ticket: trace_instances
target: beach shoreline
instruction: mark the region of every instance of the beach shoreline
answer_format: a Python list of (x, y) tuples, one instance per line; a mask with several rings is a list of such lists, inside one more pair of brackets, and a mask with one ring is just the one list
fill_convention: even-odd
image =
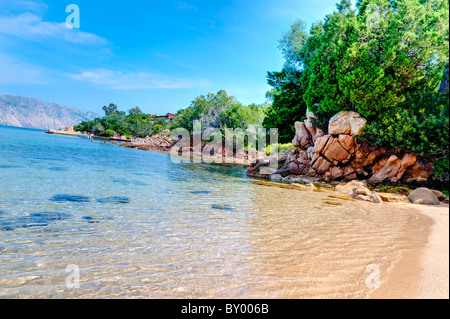
[(369, 298), (374, 299), (449, 299), (449, 205), (441, 203), (440, 205), (420, 205), (400, 202), (402, 203), (391, 203), (402, 208), (408, 208), (415, 217), (421, 218), (427, 231), (426, 241), (419, 247), (414, 247), (407, 251), (403, 252), (401, 260), (395, 265), (388, 275), (381, 287), (373, 292)]

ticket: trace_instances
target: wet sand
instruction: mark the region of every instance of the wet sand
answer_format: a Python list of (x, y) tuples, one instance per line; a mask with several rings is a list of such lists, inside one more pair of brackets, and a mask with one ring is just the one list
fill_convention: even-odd
[(426, 217), (424, 220), (428, 229), (427, 241), (423, 245), (404, 252), (401, 259), (390, 272), (381, 287), (372, 293), (370, 297), (376, 299), (449, 299), (449, 204), (441, 204), (437, 206), (417, 205), (406, 203), (394, 203), (400, 207), (411, 209), (411, 213), (421, 218)]

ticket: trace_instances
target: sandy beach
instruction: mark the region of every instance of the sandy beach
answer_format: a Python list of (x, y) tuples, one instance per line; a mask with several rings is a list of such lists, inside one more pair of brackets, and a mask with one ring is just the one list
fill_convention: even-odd
[(371, 298), (378, 299), (385, 299), (389, 298), (400, 299), (449, 299), (449, 204), (441, 204), (436, 206), (420, 205), (405, 203), (396, 203), (392, 205), (397, 205), (410, 208), (412, 212), (420, 217), (426, 217), (429, 223), (427, 240), (422, 247), (416, 247), (410, 251), (405, 253), (401, 261), (394, 267), (385, 283), (371, 295)]

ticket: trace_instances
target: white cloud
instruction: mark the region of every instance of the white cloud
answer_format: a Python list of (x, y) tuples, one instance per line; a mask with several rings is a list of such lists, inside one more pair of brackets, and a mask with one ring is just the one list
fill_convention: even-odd
[(193, 10), (197, 11), (198, 9), (192, 5), (182, 2), (178, 2), (176, 6), (178, 9), (185, 10)]
[(29, 1), (31, 0), (13, 0), (15, 1), (7, 0), (0, 0), (0, 8), (4, 10), (11, 10), (32, 11), (40, 11), (47, 10), (49, 6), (45, 3), (39, 0)]
[(0, 52), (0, 84), (44, 84), (48, 82), (48, 79), (46, 75), (46, 71), (42, 68), (38, 66), (21, 61), (15, 57), (7, 54)]
[(105, 45), (109, 42), (103, 38), (91, 33), (81, 31), (78, 29), (71, 29), (67, 28), (65, 22), (61, 23), (42, 21), (41, 17), (32, 13), (27, 12), (16, 16), (4, 16), (0, 17), (0, 33), (9, 36), (13, 36), (32, 40), (51, 39), (59, 41), (63, 41), (71, 43), (87, 45)]
[(104, 69), (97, 69), (90, 71), (85, 71), (79, 74), (74, 74), (68, 75), (73, 79), (92, 83), (116, 90), (129, 90), (152, 89), (177, 89), (210, 86), (207, 81), (187, 79), (179, 78), (157, 73), (142, 72), (130, 73), (125, 73), (120, 71), (116, 71)]

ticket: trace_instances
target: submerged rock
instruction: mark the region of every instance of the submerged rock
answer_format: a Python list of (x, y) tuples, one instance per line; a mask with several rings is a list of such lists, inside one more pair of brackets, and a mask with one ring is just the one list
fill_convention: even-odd
[(64, 201), (73, 202), (90, 202), (91, 200), (89, 197), (76, 195), (58, 194), (56, 195), (55, 195), (50, 199), (51, 201), (60, 202), (66, 202)]
[(212, 192), (210, 191), (198, 190), (200, 191), (192, 191), (189, 193), (194, 194), (209, 194)]
[(5, 219), (0, 222), (0, 230), (5, 231), (10, 231), (18, 228), (43, 227), (48, 225), (48, 220), (38, 217), (29, 216), (27, 217), (21, 217)]
[(228, 210), (230, 211), (234, 209), (229, 205), (219, 205), (213, 204), (212, 207), (214, 209), (224, 210)]
[(32, 217), (43, 218), (49, 221), (60, 220), (64, 220), (69, 218), (73, 216), (72, 215), (63, 213), (55, 212), (39, 212), (37, 213), (33, 213), (29, 215)]
[(130, 203), (130, 199), (128, 197), (120, 196), (112, 196), (110, 197), (109, 197), (97, 199), (97, 202), (102, 203)]

